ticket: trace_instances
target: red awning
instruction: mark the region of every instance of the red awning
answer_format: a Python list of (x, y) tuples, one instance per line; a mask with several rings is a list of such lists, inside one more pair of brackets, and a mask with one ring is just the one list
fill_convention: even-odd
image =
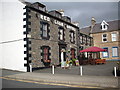
[(89, 48), (79, 51), (82, 52), (99, 52), (106, 51), (106, 49), (104, 49), (97, 47), (89, 47)]

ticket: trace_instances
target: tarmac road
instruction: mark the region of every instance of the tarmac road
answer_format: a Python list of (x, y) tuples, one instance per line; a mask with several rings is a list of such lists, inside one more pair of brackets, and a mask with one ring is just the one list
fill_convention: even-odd
[[(10, 80), (3, 79), (2, 82), (2, 88), (73, 88), (73, 87), (62, 86), (54, 85), (46, 85), (42, 84), (28, 83), (18, 81)], [(103, 90), (101, 89), (97, 89), (95, 88), (96, 89), (92, 88), (88, 89), (90, 88), (79, 88), (79, 90)], [(4, 90), (5, 89), (3, 89), (3, 90)]]
[[(0, 81), (2, 80), (2, 86), (3, 90), (6, 88), (72, 88), (74, 87), (66, 86), (55, 85), (51, 85), (47, 84), (49, 85), (45, 84), (37, 84), (34, 82), (30, 82), (26, 81), (28, 82), (24, 81), (20, 81), (7, 79), (1, 78), (9, 75), (21, 74), (19, 73), (25, 73), (23, 72), (15, 71), (3, 69), (2, 71), (2, 75), (0, 75), (1, 76)], [(79, 90), (100, 90), (102, 89), (98, 89), (94, 88), (96, 89), (92, 88), (79, 88)], [(77, 88), (79, 87), (75, 87), (73, 88)]]

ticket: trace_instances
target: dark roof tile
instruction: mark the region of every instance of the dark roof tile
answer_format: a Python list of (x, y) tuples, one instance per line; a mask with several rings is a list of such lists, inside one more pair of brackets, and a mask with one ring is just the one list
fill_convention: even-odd
[[(102, 30), (101, 27), (101, 23), (94, 24), (96, 25), (93, 27), (93, 29), (92, 33), (106, 32), (116, 30), (120, 30), (120, 20), (116, 20), (107, 22), (109, 25), (108, 24), (108, 29), (106, 30)], [(80, 32), (87, 34), (91, 33), (90, 32), (90, 27), (91, 26), (80, 29)]]
[(101, 23), (95, 25), (92, 32), (95, 33), (100, 32), (104, 32), (108, 31), (106, 32), (116, 30), (120, 29), (119, 25), (118, 25), (120, 21), (120, 20), (116, 20), (114, 21), (106, 22), (110, 25), (108, 25), (108, 29), (106, 30), (102, 30), (101, 27)]

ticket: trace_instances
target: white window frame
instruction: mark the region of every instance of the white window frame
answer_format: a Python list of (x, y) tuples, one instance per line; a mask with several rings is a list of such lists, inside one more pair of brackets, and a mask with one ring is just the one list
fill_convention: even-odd
[(64, 34), (64, 30), (63, 29), (59, 29), (60, 33), (59, 36), (60, 34), (59, 38), (60, 36), (60, 40), (63, 40)]
[(91, 38), (87, 37), (87, 44), (90, 45), (90, 39)]
[[(119, 52), (118, 47), (112, 47), (112, 57), (119, 57), (119, 55), (118, 50)], [(114, 53), (115, 49), (117, 49), (116, 52), (115, 51)], [(116, 53), (116, 54), (115, 55), (115, 53)]]
[(107, 30), (109, 25), (108, 23), (107, 23), (103, 20), (101, 24), (101, 29), (103, 30)]
[(74, 42), (74, 32), (71, 32), (71, 42)]
[(85, 44), (85, 38), (86, 38), (84, 34), (83, 36), (83, 44)]
[(81, 34), (80, 38), (80, 42), (82, 45), (83, 41), (83, 38)]
[[(117, 41), (117, 34), (116, 33), (112, 33), (111, 36), (112, 41)], [(116, 36), (113, 36), (114, 35)]]
[[(109, 35), (105, 33), (103, 34), (102, 35), (102, 42), (108, 42), (108, 41), (107, 36)], [(104, 34), (106, 34), (106, 37), (103, 37)], [(103, 41), (103, 39), (106, 39), (107, 41)]]
[(108, 28), (108, 26), (104, 24), (103, 26), (102, 24), (102, 30), (107, 30)]
[(47, 24), (43, 24), (43, 37), (48, 37), (48, 33), (47, 35), (48, 31), (48, 25)]

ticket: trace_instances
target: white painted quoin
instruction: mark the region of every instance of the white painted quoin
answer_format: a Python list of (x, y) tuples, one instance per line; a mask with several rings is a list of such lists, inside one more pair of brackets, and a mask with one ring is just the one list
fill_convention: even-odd
[(0, 26), (2, 23), (2, 26), (0, 28), (0, 68), (15, 70), (20, 71), (24, 71), (26, 72), (27, 70), (25, 66), (24, 68), (24, 64), (27, 62), (24, 60), (24, 57), (26, 57), (24, 53), (25, 49), (24, 47), (25, 41), (23, 39), (25, 38), (25, 34), (24, 36), (23, 31), (25, 31), (23, 27), (24, 24), (25, 26), (25, 22), (23, 21), (24, 15), (23, 16), (24, 10), (23, 8), (26, 6), (18, 0), (2, 0), (0, 3), (0, 10), (1, 16), (0, 21), (3, 21), (1, 22), (0, 22)]

